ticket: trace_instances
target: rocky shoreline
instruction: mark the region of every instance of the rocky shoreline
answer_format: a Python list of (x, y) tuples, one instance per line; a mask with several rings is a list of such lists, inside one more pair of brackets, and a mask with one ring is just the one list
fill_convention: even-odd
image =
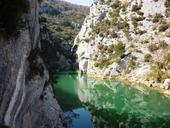
[(93, 74), (86, 74), (86, 76), (93, 79), (102, 80), (117, 80), (125, 83), (131, 86), (135, 86), (133, 87), (138, 86), (142, 87), (155, 91), (157, 91), (168, 96), (170, 96), (170, 90), (168, 87), (167, 89), (165, 84), (158, 83), (154, 83), (150, 81), (141, 80), (131, 77), (124, 76), (122, 75), (123, 76), (118, 76), (112, 77), (104, 76)]

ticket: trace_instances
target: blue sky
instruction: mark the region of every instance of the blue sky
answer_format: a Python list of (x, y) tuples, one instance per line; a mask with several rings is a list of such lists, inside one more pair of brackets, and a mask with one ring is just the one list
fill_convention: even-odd
[(90, 6), (93, 0), (64, 0), (75, 4), (83, 5)]

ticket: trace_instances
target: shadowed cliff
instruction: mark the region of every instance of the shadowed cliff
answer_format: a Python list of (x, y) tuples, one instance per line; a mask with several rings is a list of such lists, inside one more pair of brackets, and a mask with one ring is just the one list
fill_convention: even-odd
[(41, 128), (64, 128), (64, 120), (62, 111), (53, 96), (53, 92), (51, 86), (48, 81), (49, 81), (49, 74), (43, 61), (40, 55), (41, 47), (40, 49), (39, 36), (40, 29), (39, 24), (39, 4), (37, 0), (31, 0), (28, 2), (25, 0), (15, 0), (11, 1), (1, 0), (0, 3), (0, 67), (0, 127), (5, 128)]

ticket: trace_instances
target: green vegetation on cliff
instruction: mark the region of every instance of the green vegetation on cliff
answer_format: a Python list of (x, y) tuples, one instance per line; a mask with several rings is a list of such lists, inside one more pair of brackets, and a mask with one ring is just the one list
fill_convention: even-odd
[(46, 0), (41, 4), (41, 8), (40, 13), (41, 14), (40, 21), (41, 21), (45, 22), (50, 35), (54, 41), (55, 40), (56, 42), (65, 43), (73, 43), (73, 41), (75, 37), (78, 33), (80, 29), (85, 17), (88, 13), (89, 12), (89, 8), (85, 6), (80, 6), (66, 2), (58, 0)]

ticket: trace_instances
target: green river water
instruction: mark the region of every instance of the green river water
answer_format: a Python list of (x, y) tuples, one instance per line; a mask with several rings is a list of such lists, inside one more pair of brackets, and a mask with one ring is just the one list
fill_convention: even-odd
[(88, 78), (84, 76), (79, 76), (78, 74), (69, 72), (71, 73), (60, 73), (55, 75), (54, 90), (55, 95), (61, 107), (65, 113), (65, 116), (68, 121), (68, 128), (170, 128), (170, 98), (163, 95), (156, 91), (150, 90), (146, 88), (130, 86), (118, 81), (100, 80), (96, 80)]

